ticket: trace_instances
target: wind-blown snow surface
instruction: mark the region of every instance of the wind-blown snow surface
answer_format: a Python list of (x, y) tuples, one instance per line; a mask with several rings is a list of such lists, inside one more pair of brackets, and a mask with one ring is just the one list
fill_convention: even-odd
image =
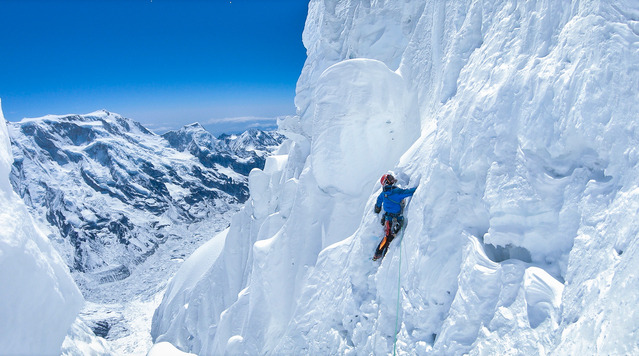
[[(388, 354), (395, 348), (401, 354), (639, 354), (639, 289), (638, 271), (639, 153), (639, 4), (631, 1), (407, 1), (311, 0), (304, 36), (308, 58), (300, 78), (296, 100), (300, 116), (279, 123), (290, 139), (262, 170), (253, 170), (249, 179), (251, 198), (232, 223), (222, 252), (216, 260), (178, 273), (177, 281), (170, 285), (154, 317), (152, 333), (156, 342), (168, 341), (185, 351), (201, 354)], [(370, 260), (382, 230), (372, 206), (381, 186), (375, 182), (385, 170), (395, 170), (402, 186), (419, 186), (405, 213), (408, 222), (402, 237), (395, 240), (381, 265)], [(191, 266), (204, 259), (196, 254)]]
[(36, 226), (24, 203), (13, 191), (9, 181), (9, 175), (13, 161), (8, 133), (4, 117), (0, 107), (0, 354), (12, 355), (17, 354), (52, 355), (60, 354), (61, 347), (68, 329), (76, 318), (78, 312), (82, 306), (83, 299), (68, 270), (62, 259), (48, 240)]

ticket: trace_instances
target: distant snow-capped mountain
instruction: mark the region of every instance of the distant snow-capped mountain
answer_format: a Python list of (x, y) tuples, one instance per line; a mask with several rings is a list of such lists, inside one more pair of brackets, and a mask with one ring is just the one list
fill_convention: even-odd
[(189, 125), (179, 130), (157, 135), (136, 122), (105, 110), (85, 115), (47, 116), (8, 124), (15, 161), (11, 173), (11, 184), (31, 209), (34, 216), (52, 227), (49, 235), (73, 271), (84, 272), (99, 283), (126, 278), (130, 273), (130, 268), (146, 259), (165, 241), (180, 234), (180, 229), (189, 224), (208, 220), (222, 228), (228, 224), (228, 218), (248, 196), (247, 176), (251, 169), (263, 166), (266, 154), (282, 140), (278, 134), (252, 130), (238, 136), (214, 137), (198, 124)]
[[(276, 146), (282, 142), (282, 136), (274, 132), (269, 133), (254, 129), (250, 129), (239, 135), (230, 135), (224, 134), (217, 138), (212, 135), (198, 123), (185, 126), (178, 131), (170, 131), (162, 135), (174, 149), (184, 152), (188, 152), (197, 158), (202, 165), (208, 168), (229, 168), (244, 176), (242, 180), (246, 181), (249, 172), (256, 167), (263, 167), (266, 155)], [(245, 184), (242, 188), (242, 202), (248, 199), (248, 190)]]

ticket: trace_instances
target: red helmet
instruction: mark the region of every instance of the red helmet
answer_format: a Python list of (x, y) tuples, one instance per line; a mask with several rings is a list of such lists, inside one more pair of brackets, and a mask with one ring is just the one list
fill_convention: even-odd
[(381, 177), (380, 182), (382, 186), (389, 185), (389, 184), (391, 185), (395, 183), (396, 181), (396, 179), (390, 174), (385, 174)]

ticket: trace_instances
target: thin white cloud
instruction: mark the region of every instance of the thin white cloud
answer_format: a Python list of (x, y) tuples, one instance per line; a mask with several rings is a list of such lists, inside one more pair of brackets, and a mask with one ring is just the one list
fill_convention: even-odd
[(204, 124), (208, 125), (217, 124), (238, 124), (250, 122), (255, 123), (262, 123), (260, 124), (269, 123), (276, 123), (277, 118), (267, 117), (245, 116), (239, 117), (214, 118), (207, 120)]
[(273, 130), (277, 129), (277, 117), (240, 116), (236, 117), (212, 118), (202, 123), (205, 128), (214, 135), (218, 135), (222, 133), (232, 134), (236, 133), (240, 133), (247, 130), (247, 129), (254, 128), (262, 130)]
[(270, 123), (263, 123), (255, 122), (257, 123), (252, 123), (248, 125), (248, 128), (267, 128), (272, 126), (274, 124)]

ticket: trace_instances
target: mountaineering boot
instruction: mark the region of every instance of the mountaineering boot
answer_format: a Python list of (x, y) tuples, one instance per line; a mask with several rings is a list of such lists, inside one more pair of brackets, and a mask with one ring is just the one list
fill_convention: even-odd
[(382, 251), (377, 250), (372, 260), (375, 261), (384, 257), (387, 251), (388, 247), (386, 245), (382, 250)]
[[(387, 234), (389, 235), (385, 235), (380, 243), (377, 248), (374, 255), (373, 260), (374, 261), (384, 257), (388, 250), (388, 248), (391, 242), (395, 237), (395, 235), (391, 233)], [(390, 228), (390, 223), (388, 225)]]
[(383, 257), (385, 253), (385, 250), (387, 246), (387, 240), (388, 242), (387, 236), (384, 236), (382, 239), (375, 252), (373, 259), (375, 261), (378, 259)]

